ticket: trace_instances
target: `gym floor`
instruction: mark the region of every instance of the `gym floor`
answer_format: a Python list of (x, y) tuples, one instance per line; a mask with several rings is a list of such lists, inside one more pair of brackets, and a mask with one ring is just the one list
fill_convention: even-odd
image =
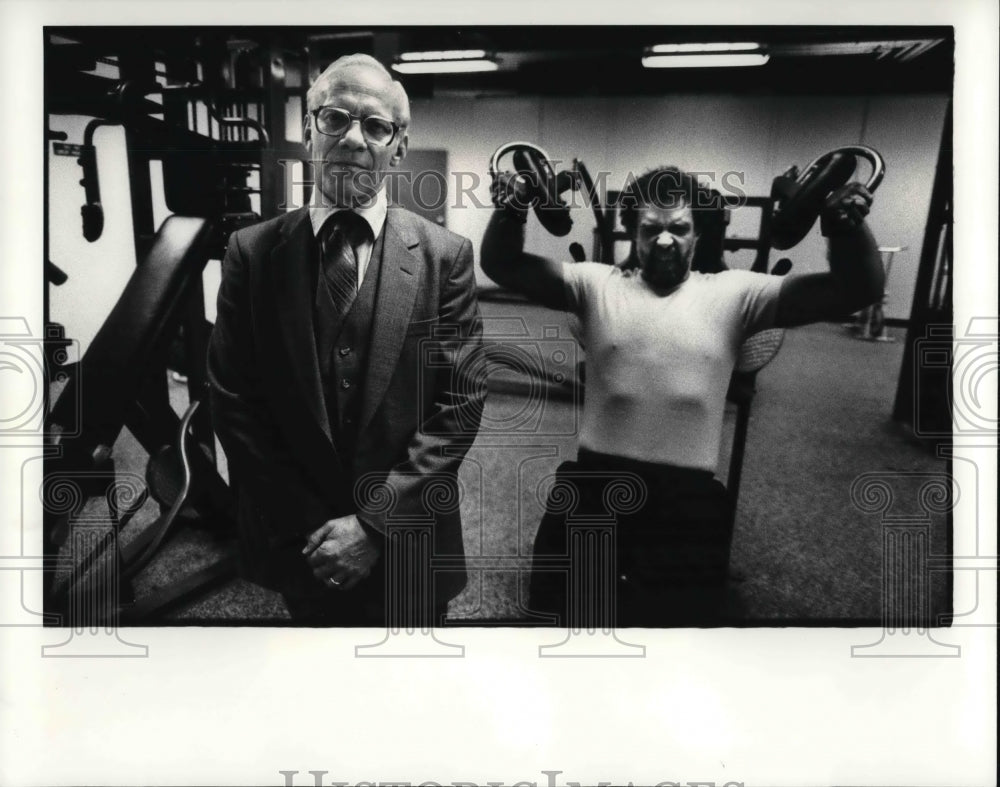
[[(904, 331), (890, 328), (893, 343), (855, 341), (840, 325), (820, 324), (791, 330), (776, 358), (759, 373), (747, 443), (731, 563), (748, 625), (876, 625), (882, 618), (883, 532), (879, 515), (860, 511), (851, 500), (851, 483), (864, 472), (891, 473), (892, 492), (901, 505), (916, 506), (917, 488), (912, 473), (945, 472), (945, 462), (909, 437), (890, 417), (902, 358)], [(519, 371), (505, 369), (492, 373), (484, 427), (459, 473), (464, 492), (462, 509), (471, 582), (449, 607), (449, 620), (477, 625), (508, 624), (518, 616), (518, 593), (525, 593), (531, 546), (545, 504), (538, 485), (560, 462), (575, 455), (576, 409), (571, 398), (550, 398)], [(504, 341), (540, 347), (548, 375), (572, 374), (574, 347), (565, 315), (528, 304), (483, 301), (487, 335), (504, 335)], [(281, 596), (237, 578), (168, 615), (166, 625), (281, 625), (289, 622)], [(228, 543), (203, 525), (182, 527), (134, 581), (139, 598), (215, 560)], [(117, 470), (143, 474), (148, 457), (126, 430), (113, 448)], [(932, 577), (931, 613), (950, 612), (950, 588), (944, 575)], [(948, 522), (944, 514), (932, 516), (930, 554), (946, 554)], [(121, 533), (126, 541), (159, 515), (158, 505), (150, 500)], [(172, 404), (181, 413), (187, 405), (186, 386), (170, 381)], [(728, 412), (720, 468), (727, 468), (733, 413)], [(225, 457), (220, 453), (220, 466), (225, 475)]]

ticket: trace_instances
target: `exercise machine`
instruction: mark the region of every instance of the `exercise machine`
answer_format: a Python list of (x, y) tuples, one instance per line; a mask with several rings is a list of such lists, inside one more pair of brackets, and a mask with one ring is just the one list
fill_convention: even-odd
[[(209, 408), (203, 404), (207, 384), (205, 362), (211, 325), (205, 318), (202, 274), (211, 259), (221, 259), (230, 232), (278, 213), (281, 199), (276, 181), (276, 156), (303, 159), (301, 147), (286, 143), (285, 111), (290, 92), (301, 98), (305, 87), (287, 88), (283, 63), (294, 55), (267, 42), (233, 41), (214, 34), (164, 30), (160, 40), (139, 42), (103, 28), (46, 33), (46, 113), (90, 117), (79, 143), (70, 142), (65, 133), (49, 132), (55, 154), (76, 157), (82, 177), (81, 235), (87, 243), (98, 243), (111, 220), (102, 198), (95, 132), (105, 125), (124, 129), (137, 265), (114, 306), (79, 363), (60, 363), (55, 351), (49, 366), (68, 381), (52, 394), (46, 432), (54, 435), (45, 464), (45, 488), (52, 503), (43, 510), (45, 556), (69, 552), (74, 566), (68, 578), (46, 573), (45, 610), (71, 626), (153, 621), (237, 575), (234, 499), (217, 466)], [(173, 579), (141, 598), (134, 597), (135, 580), (183, 525), (204, 529), (218, 542), (220, 556), (194, 572)], [(143, 478), (116, 465), (114, 445), (126, 428), (149, 456)], [(156, 163), (163, 168), (163, 199), (171, 215), (154, 227), (151, 168)], [(180, 370), (187, 383), (187, 404), (183, 415), (172, 402), (166, 369)], [(47, 259), (46, 278), (53, 287), (66, 283), (67, 276)], [(160, 511), (143, 527), (139, 514), (152, 497)]]

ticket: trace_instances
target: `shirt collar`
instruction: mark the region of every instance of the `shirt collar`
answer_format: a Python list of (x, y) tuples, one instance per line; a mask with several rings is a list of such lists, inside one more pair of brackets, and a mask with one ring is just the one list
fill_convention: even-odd
[[(388, 205), (385, 186), (383, 185), (379, 190), (373, 203), (368, 206), (351, 209), (368, 223), (372, 230), (372, 237), (377, 239), (385, 223)], [(319, 237), (321, 228), (330, 217), (336, 213), (347, 208), (325, 206), (321, 207), (309, 207), (309, 214), (314, 236)]]

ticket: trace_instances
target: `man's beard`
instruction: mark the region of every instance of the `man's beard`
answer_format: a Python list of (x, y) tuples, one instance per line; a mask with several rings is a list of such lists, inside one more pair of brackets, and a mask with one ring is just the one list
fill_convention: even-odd
[(681, 253), (675, 253), (666, 258), (653, 260), (647, 265), (642, 268), (642, 274), (644, 279), (651, 284), (658, 287), (673, 287), (684, 281), (690, 270), (688, 262)]

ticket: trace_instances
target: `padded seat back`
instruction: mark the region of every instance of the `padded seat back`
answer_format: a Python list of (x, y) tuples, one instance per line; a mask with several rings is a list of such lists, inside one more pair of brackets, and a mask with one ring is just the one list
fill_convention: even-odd
[[(99, 446), (113, 446), (149, 374), (163, 368), (167, 347), (177, 332), (192, 284), (200, 277), (209, 257), (213, 232), (211, 224), (202, 218), (173, 215), (167, 218), (159, 229), (147, 254), (136, 267), (117, 302), (90, 345), (52, 410), (48, 421), (70, 434), (79, 433), (67, 448), (74, 453), (91, 454)], [(85, 415), (82, 423), (78, 423), (81, 413)]]

